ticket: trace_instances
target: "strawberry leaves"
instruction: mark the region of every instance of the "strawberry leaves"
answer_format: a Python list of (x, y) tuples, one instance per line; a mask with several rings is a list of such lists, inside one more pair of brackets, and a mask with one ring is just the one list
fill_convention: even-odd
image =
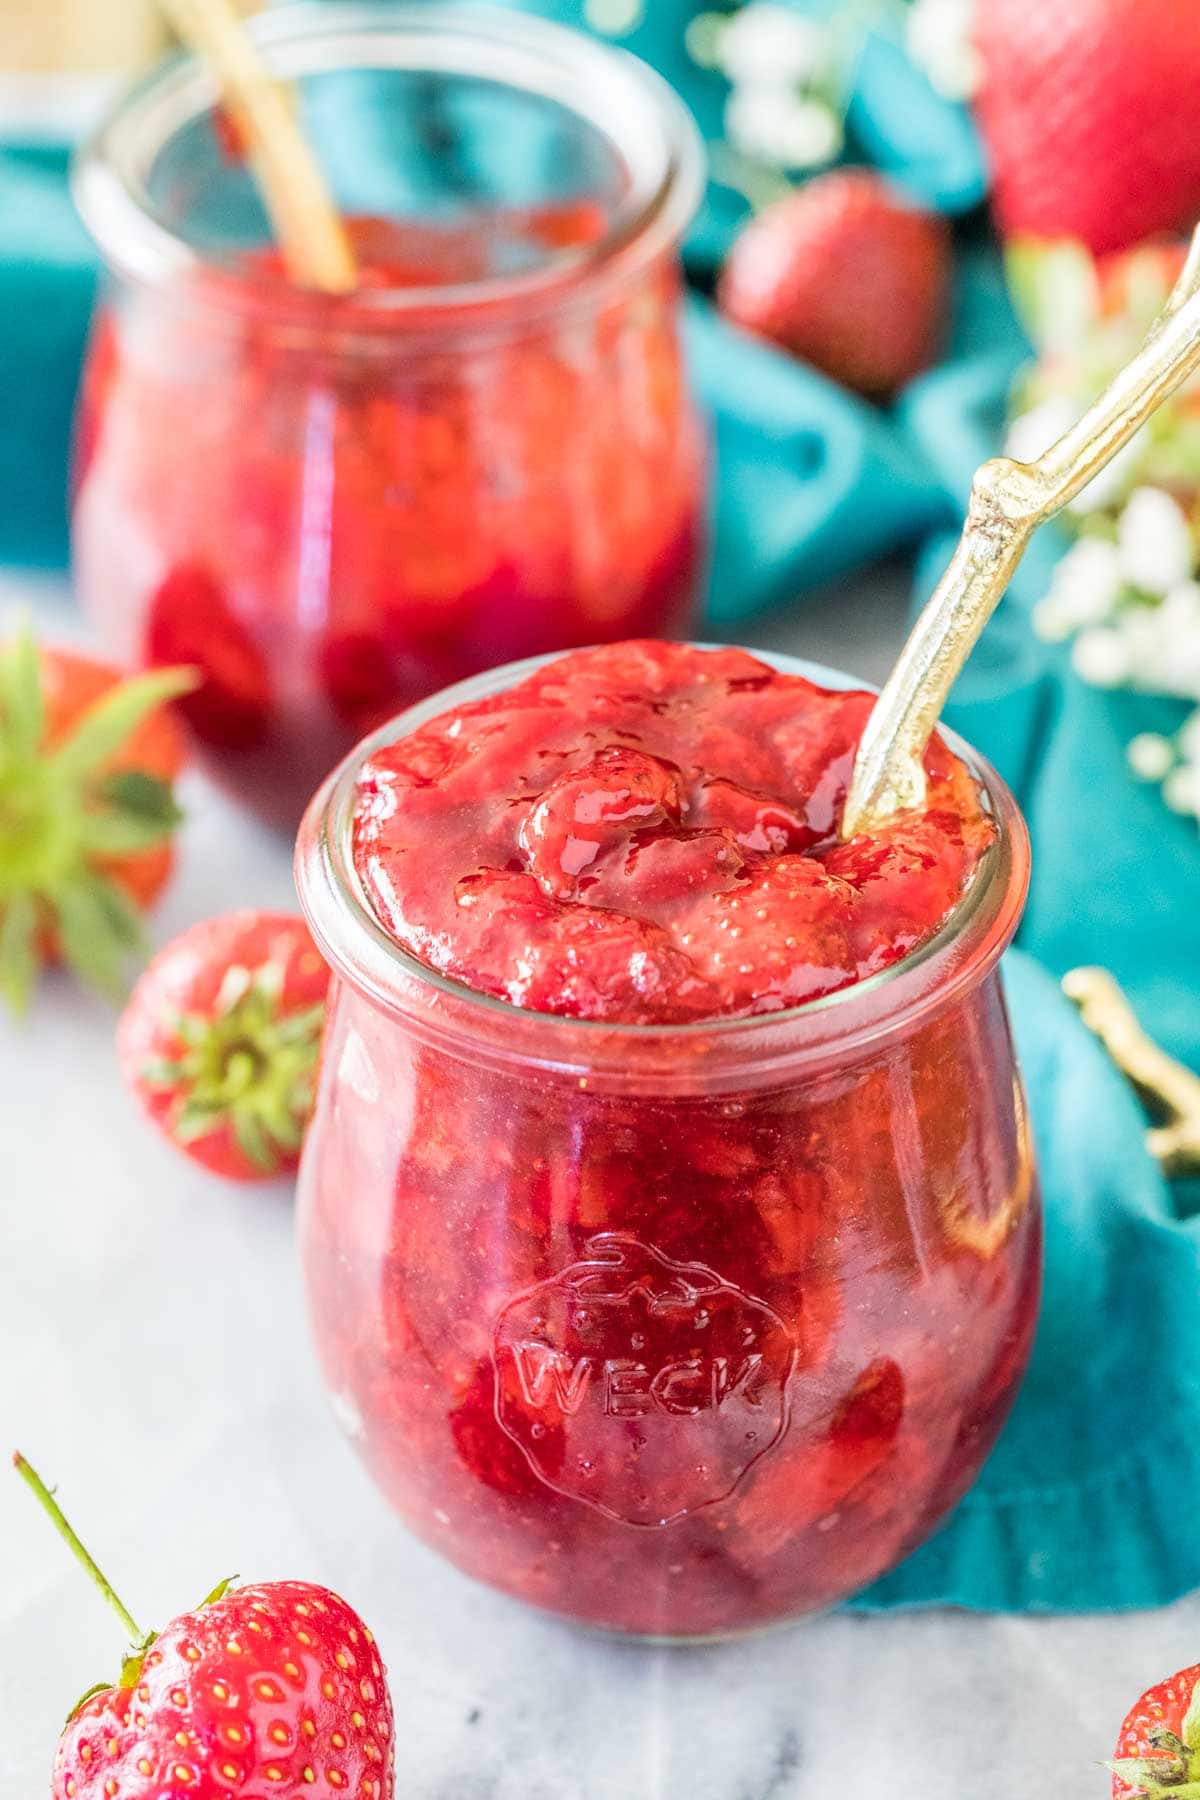
[(60, 887), (54, 902), (58, 937), (65, 960), (84, 982), (103, 995), (118, 998), (122, 992), (124, 971), (129, 960), (142, 952), (145, 941), (141, 916), (113, 882), (92, 874)]
[(48, 724), (46, 676), (56, 652), (40, 650), (27, 627), (0, 651), (0, 998), (18, 1016), (28, 1008), (42, 960), (59, 954), (86, 983), (106, 995), (120, 994), (128, 962), (144, 948), (140, 917), (120, 879), (124, 859), (134, 858), (166, 842), (182, 818), (168, 783), (146, 768), (112, 765), (127, 753), (132, 737), (160, 707), (197, 685), (193, 670), (162, 669), (121, 682), (114, 677), (52, 737)]
[(169, 701), (194, 690), (198, 680), (192, 669), (160, 669), (128, 680), (109, 690), (84, 712), (65, 741), (52, 753), (51, 762), (58, 775), (77, 780), (96, 773), (116, 754), (147, 716)]
[(88, 816), (82, 830), (88, 850), (106, 857), (134, 854), (158, 844), (170, 836), (182, 821), (183, 813), (175, 802), (170, 784), (140, 771), (124, 771), (107, 776), (98, 789), (104, 805)]
[(325, 1010), (323, 1003), (292, 1012), (281, 1011), (284, 972), (276, 961), (253, 968), (233, 963), (224, 974), (212, 1013), (182, 1013), (172, 1023), (178, 1053), (146, 1063), (140, 1071), (144, 1086), (177, 1096), (170, 1132), (181, 1144), (192, 1144), (228, 1126), (240, 1151), (256, 1172), (271, 1176), (298, 1152), (311, 1109)]
[(1181, 1723), (1179, 1735), (1185, 1750), (1191, 1753), (1200, 1752), (1200, 1681), (1193, 1686), (1188, 1706)]
[(0, 716), (11, 753), (20, 756), (32, 757), (40, 745), (44, 731), (45, 715), (40, 666), (35, 641), (27, 628), (18, 633), (7, 654), (0, 657)]
[(1134, 1757), (1110, 1761), (1105, 1766), (1129, 1785), (1136, 1793), (1151, 1797), (1161, 1796), (1165, 1800), (1200, 1800), (1200, 1780), (1186, 1780), (1182, 1765), (1175, 1759), (1160, 1757)]
[(36, 940), (38, 926), (37, 909), (31, 897), (24, 893), (15, 893), (0, 912), (0, 994), (14, 1014), (22, 1014), (27, 1007), (37, 975), (38, 963)]

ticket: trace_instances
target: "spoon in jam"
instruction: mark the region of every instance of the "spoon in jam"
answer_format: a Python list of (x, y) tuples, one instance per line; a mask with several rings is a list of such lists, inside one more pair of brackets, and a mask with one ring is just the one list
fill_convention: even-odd
[(290, 278), (299, 286), (337, 294), (352, 292), (358, 285), (357, 263), (346, 227), (335, 206), (312, 149), (298, 123), (289, 95), (271, 75), (232, 0), (159, 0), (165, 14), (183, 41), (196, 53), (208, 61), (220, 84), (224, 104), (242, 138)]
[(1200, 231), (1198, 227), (1179, 279), (1139, 351), (1077, 423), (1038, 459), (1025, 463), (1002, 457), (984, 463), (974, 477), (965, 526), (951, 562), (916, 623), (869, 716), (858, 749), (843, 816), (842, 835), (846, 839), (876, 828), (893, 813), (922, 806), (926, 793), (922, 757), (952, 685), (1012, 577), (1035, 529), (1066, 506), (1139, 430), (1164, 401), (1200, 367)]

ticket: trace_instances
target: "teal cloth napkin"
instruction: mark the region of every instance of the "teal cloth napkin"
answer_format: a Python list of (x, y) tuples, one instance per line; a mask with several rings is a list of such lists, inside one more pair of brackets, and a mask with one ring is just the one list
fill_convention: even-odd
[(1200, 1584), (1200, 1537), (1191, 1527), (1187, 1498), (1200, 1487), (1200, 1367), (1194, 1354), (1200, 1281), (1200, 1222), (1177, 1217), (1169, 1190), (1140, 1144), (1144, 1121), (1124, 1081), (1077, 1019), (1050, 974), (1017, 950), (1006, 959), (1006, 978), (1016, 1037), (1028, 1087), (1046, 1205), (1045, 1297), (1031, 1366), (1009, 1424), (975, 1486), (936, 1537), (851, 1604), (863, 1610), (948, 1603), (982, 1610), (1091, 1611), (1159, 1605)]
[(67, 471), (74, 400), (97, 277), (91, 246), (66, 193), (66, 149), (0, 146), (0, 453), (0, 563), (56, 567), (65, 562), (67, 553)]

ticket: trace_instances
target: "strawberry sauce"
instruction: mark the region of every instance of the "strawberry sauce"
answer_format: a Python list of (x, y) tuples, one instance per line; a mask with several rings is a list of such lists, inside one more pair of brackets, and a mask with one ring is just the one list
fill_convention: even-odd
[[(836, 831), (868, 694), (827, 690), (740, 652), (641, 642), (577, 652), (457, 706), (368, 755), (342, 785), (353, 821), (347, 848), (368, 903), (394, 940), (457, 987), (399, 968), (387, 1006), (361, 921), (321, 871), (333, 800), (317, 801), (302, 832), (297, 870), (309, 923), (336, 966), (318, 1102), (301, 1172), (301, 1242), (317, 1343), (339, 1415), (403, 1520), (462, 1569), (536, 1605), (616, 1631), (681, 1638), (737, 1633), (829, 1605), (892, 1568), (967, 1490), (1006, 1416), (1028, 1354), (1038, 1300), (1040, 1227), (1031, 1152), (996, 961), (1018, 918), (1027, 867), (1020, 819), (998, 783), (985, 804), (969, 768), (938, 740), (929, 748), (927, 807), (843, 845)], [(911, 957), (962, 906), (952, 936)]]
[[(207, 267), (170, 292), (132, 290), (99, 320), (81, 394), (74, 527), (75, 568), (85, 602), (111, 649), (132, 662), (197, 664), (205, 682), (182, 706), (212, 769), (243, 801), (276, 823), (293, 826), (313, 788), (365, 731), (433, 690), (494, 663), (582, 643), (686, 628), (704, 560), (704, 456), (677, 340), (679, 276), (670, 256), (589, 294), (584, 275), (609, 222), (599, 205), (577, 203), (446, 227), (351, 220), (363, 274), (359, 293), (335, 300), (288, 287), (271, 256), (255, 253), (233, 271)], [(496, 276), (544, 272), (555, 293), (540, 315), (498, 302), (481, 322), (469, 299)]]
[(994, 833), (962, 763), (935, 740), (927, 756), (928, 798), (921, 815), (902, 815), (871, 837), (840, 843), (838, 829), (853, 757), (872, 699), (866, 692), (828, 692), (738, 650), (711, 651), (645, 641), (580, 652), (546, 665), (500, 696), (455, 709), (369, 757), (360, 779), (354, 858), (377, 913), (399, 943), (429, 965), (478, 990), (539, 1011), (634, 1024), (668, 1024), (777, 1011), (843, 988), (896, 962), (946, 919)]

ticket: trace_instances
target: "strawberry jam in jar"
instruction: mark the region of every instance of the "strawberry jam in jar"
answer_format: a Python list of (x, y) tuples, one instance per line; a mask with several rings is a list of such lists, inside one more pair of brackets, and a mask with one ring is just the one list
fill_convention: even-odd
[(872, 697), (785, 659), (643, 641), (495, 671), (418, 707), (367, 741), (315, 799), (300, 833), (298, 875), (305, 912), (335, 971), (317, 1107), (301, 1167), (300, 1230), (312, 1320), (335, 1407), (377, 1480), (408, 1526), (468, 1573), (576, 1621), (661, 1639), (731, 1635), (824, 1608), (882, 1574), (924, 1538), (970, 1485), (1006, 1417), (1029, 1352), (1039, 1294), (1040, 1218), (1027, 1124), (997, 964), (1017, 924), (1027, 881), (1027, 835), (1007, 789), (966, 747), (936, 737), (927, 754), (927, 805), (845, 844), (836, 836), (853, 756)]
[(284, 278), (251, 177), (215, 114), (208, 74), (186, 58), (153, 75), (124, 101), (79, 161), (76, 196), (114, 276), (95, 327), (79, 408), (73, 525), (75, 573), (84, 602), (108, 648), (130, 662), (196, 664), (204, 682), (182, 705), (214, 773), (260, 814), (292, 827), (317, 784), (369, 728), (448, 682), (514, 657), (633, 635), (673, 636), (689, 626), (705, 559), (706, 457), (680, 351), (678, 242), (699, 196), (701, 155), (693, 123), (667, 87), (632, 58), (544, 21), (449, 6), (281, 7), (255, 23), (268, 65), (291, 85), (357, 251), (360, 287), (343, 298), (302, 291)]

